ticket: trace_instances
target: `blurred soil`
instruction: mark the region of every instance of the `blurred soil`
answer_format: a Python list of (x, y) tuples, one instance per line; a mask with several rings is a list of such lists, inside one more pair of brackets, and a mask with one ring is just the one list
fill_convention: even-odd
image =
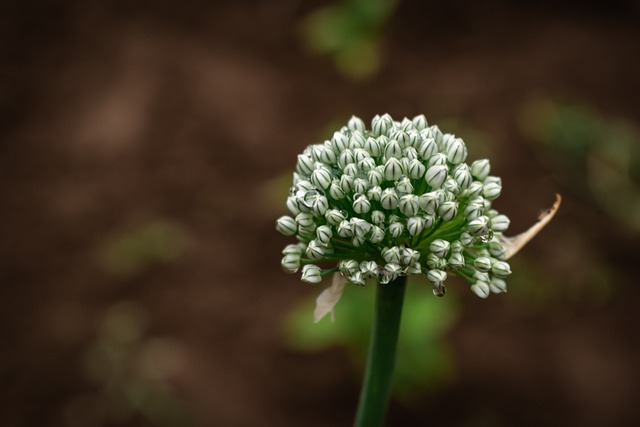
[[(444, 1), (427, 6), (402, 1), (384, 36), (385, 63), (376, 77), (353, 84), (338, 74), (327, 60), (303, 52), (296, 31), (300, 19), (319, 5), (315, 2), (147, 2), (143, 4), (76, 2), (24, 3), (10, 0), (1, 6), (0, 178), (0, 426), (171, 425), (166, 417), (153, 415), (154, 384), (160, 384), (169, 405), (189, 415), (182, 425), (223, 426), (318, 426), (350, 425), (359, 387), (342, 349), (302, 355), (284, 347), (280, 324), (289, 309), (320, 291), (280, 272), (280, 251), (287, 240), (273, 231), (273, 219), (280, 213), (263, 200), (266, 183), (291, 169), (296, 152), (327, 135), (327, 123), (339, 123), (354, 114), (367, 118), (385, 111), (399, 117), (424, 112), (432, 123), (462, 123), (486, 142), (476, 153), (491, 155), (494, 173), (502, 176), (506, 187), (497, 207), (510, 215), (514, 232), (526, 228), (559, 191), (566, 198), (557, 219), (522, 255), (564, 287), (539, 304), (507, 295), (479, 302), (460, 284), (455, 290), (463, 300), (464, 314), (448, 336), (458, 371), (453, 384), (424, 397), (414, 409), (393, 403), (388, 425), (512, 426), (565, 425), (588, 426), (640, 425), (640, 381), (636, 268), (638, 239), (560, 183), (518, 129), (518, 114), (527, 103), (542, 98), (586, 100), (605, 113), (640, 124), (640, 81), (638, 3), (602, 4), (596, 9), (550, 2), (525, 11), (505, 2), (467, 2), (458, 10)], [(90, 358), (114, 333), (103, 319), (121, 311), (137, 332), (127, 339), (114, 334), (120, 356)], [(124, 373), (117, 382), (107, 374), (159, 346), (167, 351), (151, 352), (155, 369), (132, 384)], [(604, 293), (583, 292), (579, 285), (587, 267), (601, 266), (608, 285)], [(163, 251), (147, 253), (135, 237), (161, 240)], [(141, 255), (139, 260), (119, 259), (118, 244)], [(458, 132), (472, 147), (474, 138)]]

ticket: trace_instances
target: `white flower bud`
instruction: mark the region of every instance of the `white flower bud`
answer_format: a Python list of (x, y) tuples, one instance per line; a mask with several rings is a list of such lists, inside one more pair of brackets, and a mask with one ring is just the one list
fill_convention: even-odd
[(485, 282), (479, 281), (477, 282), (471, 286), (471, 290), (479, 297), (484, 299), (488, 297), (490, 293), (490, 288), (488, 284)]
[(313, 238), (315, 234), (316, 226), (314, 223), (313, 225), (309, 226), (303, 226), (299, 225), (298, 230), (298, 235), (307, 241)]
[(286, 245), (282, 252), (283, 255), (296, 255), (300, 256), (302, 253), (304, 248), (302, 244), (289, 244), (287, 245)]
[(397, 158), (394, 157), (387, 159), (387, 160), (384, 166), (384, 178), (388, 181), (394, 181), (398, 179), (402, 176), (402, 166), (400, 161)]
[(366, 241), (365, 237), (363, 236), (357, 236), (357, 235), (352, 238), (351, 242), (354, 247), (361, 247)]
[(300, 254), (286, 254), (281, 261), (281, 265), (284, 272), (292, 274), (295, 273), (299, 270), (300, 264)]
[(402, 177), (396, 182), (395, 187), (397, 192), (402, 193), (412, 193), (414, 189), (408, 177)]
[(487, 178), (490, 172), (490, 163), (488, 159), (475, 160), (471, 165), (471, 173), (474, 177), (480, 181), (482, 181)]
[(375, 261), (364, 261), (360, 263), (360, 270), (364, 278), (374, 278), (378, 276), (378, 267)]
[(395, 209), (398, 205), (399, 198), (394, 188), (387, 188), (382, 191), (381, 199), (380, 202), (382, 207), (387, 210), (391, 210)]
[(380, 143), (375, 139), (371, 137), (369, 137), (365, 142), (365, 143), (363, 148), (367, 150), (373, 157), (378, 157), (381, 155), (382, 151), (380, 145)]
[(393, 133), (392, 138), (396, 140), (402, 148), (410, 146), (410, 137), (408, 133), (403, 130), (400, 130)]
[(328, 208), (329, 204), (327, 198), (323, 196), (319, 196), (313, 201), (312, 206), (312, 211), (314, 215), (319, 216), (323, 216), (326, 212)]
[(330, 225), (336, 226), (346, 219), (346, 215), (342, 212), (336, 209), (330, 209), (325, 213), (325, 217), (327, 221)]
[(345, 193), (342, 188), (339, 181), (336, 179), (334, 179), (329, 189), (329, 195), (332, 199), (339, 200), (343, 199), (345, 197)]
[(344, 193), (348, 193), (352, 191), (353, 191), (355, 178), (353, 176), (349, 175), (344, 175), (344, 174), (340, 176), (340, 186)]
[(448, 161), (453, 164), (458, 164), (463, 163), (467, 156), (467, 149), (462, 139), (456, 138), (448, 145), (446, 153)]
[(493, 263), (491, 270), (496, 277), (500, 278), (504, 278), (510, 275), (511, 273), (510, 265), (506, 262), (502, 261), (497, 261)]
[(510, 222), (509, 218), (505, 215), (501, 214), (494, 217), (490, 220), (491, 227), (493, 231), (498, 232), (503, 232), (507, 230), (509, 226)]
[(437, 269), (431, 269), (427, 274), (427, 278), (433, 283), (439, 284), (444, 282), (447, 278), (447, 273), (444, 271)]
[(431, 157), (427, 163), (427, 168), (437, 165), (447, 165), (447, 159), (445, 154), (443, 153), (437, 153)]
[(307, 176), (313, 172), (314, 168), (314, 163), (311, 157), (307, 155), (303, 154), (299, 154), (297, 157), (297, 163), (296, 170), (300, 175)]
[(429, 268), (434, 269), (443, 269), (447, 266), (447, 261), (444, 259), (439, 257), (432, 253), (429, 253), (426, 257), (426, 261)]
[(490, 258), (486, 257), (478, 257), (473, 262), (474, 266), (478, 271), (483, 272), (489, 272), (491, 269), (491, 262)]
[(471, 202), (466, 207), (464, 211), (465, 218), (469, 221), (471, 221), (483, 215), (484, 209), (484, 204)]
[(408, 266), (413, 265), (420, 260), (420, 252), (410, 248), (404, 248), (400, 250), (401, 254), (401, 263)]
[(352, 237), (354, 233), (353, 230), (351, 222), (347, 220), (342, 220), (344, 221), (341, 221), (337, 228), (337, 234), (342, 237)]
[(415, 130), (410, 130), (406, 133), (408, 133), (410, 139), (409, 143), (411, 147), (415, 149), (416, 154), (418, 153), (417, 151), (419, 148), (422, 142), (422, 138), (419, 133)]
[(386, 135), (389, 129), (393, 126), (393, 121), (386, 114), (381, 117), (377, 115), (372, 119), (372, 133), (377, 136)]
[(427, 169), (425, 176), (425, 180), (431, 188), (439, 188), (444, 182), (446, 178), (448, 173), (448, 169), (446, 165), (435, 165)]
[(427, 128), (428, 124), (426, 117), (422, 114), (421, 115), (415, 116), (412, 121), (413, 124), (417, 130), (422, 130), (426, 128)]
[(385, 218), (386, 218), (384, 213), (380, 211), (376, 210), (371, 213), (371, 219), (373, 223), (373, 224), (378, 225), (384, 224)]
[(467, 229), (468, 233), (474, 236), (484, 236), (488, 234), (490, 230), (489, 227), (489, 222), (487, 216), (481, 216), (469, 222)]
[(386, 247), (381, 251), (381, 255), (384, 260), (389, 263), (394, 263), (399, 264), (401, 259), (401, 248), (396, 246), (391, 247)]
[(442, 203), (438, 209), (438, 214), (442, 219), (444, 221), (451, 221), (457, 214), (458, 206), (456, 202), (450, 201)]
[(358, 163), (363, 160), (369, 158), (371, 158), (370, 154), (364, 149), (362, 148), (357, 148), (353, 150), (354, 160), (355, 158), (355, 163)]
[(453, 178), (456, 182), (461, 190), (465, 190), (470, 186), (473, 181), (472, 176), (467, 165), (463, 163), (459, 165), (454, 169), (453, 174)]
[(295, 220), (299, 226), (306, 227), (310, 227), (314, 225), (315, 225), (314, 218), (312, 214), (308, 213), (301, 213), (296, 216)]
[(337, 157), (335, 152), (330, 144), (325, 143), (320, 153), (319, 158), (320, 156), (320, 161), (328, 165), (332, 165), (336, 164), (337, 160)]
[(367, 190), (367, 196), (369, 200), (380, 201), (382, 193), (382, 190), (380, 186), (373, 186)]
[(456, 195), (460, 192), (460, 189), (456, 181), (452, 178), (447, 178), (444, 183), (443, 185), (443, 189), (449, 193)]
[(450, 248), (450, 244), (448, 241), (441, 239), (436, 239), (431, 243), (429, 248), (431, 252), (440, 258), (444, 258), (447, 254)]
[(474, 241), (474, 238), (467, 232), (462, 232), (459, 238), (459, 240), (463, 246), (467, 247), (471, 245)]
[(465, 191), (464, 193), (467, 197), (472, 198), (480, 195), (483, 193), (484, 187), (482, 183), (477, 181), (473, 181)]
[(359, 195), (353, 202), (353, 208), (355, 212), (359, 214), (363, 214), (367, 213), (371, 209), (371, 205), (368, 199), (363, 195)]
[(402, 148), (398, 141), (395, 140), (395, 139), (391, 139), (393, 140), (390, 140), (386, 147), (385, 146), (384, 154), (387, 159), (394, 158), (398, 158), (398, 159), (402, 158)]
[(489, 251), (491, 256), (498, 259), (503, 259), (505, 255), (505, 250), (501, 243), (498, 241), (494, 240), (489, 243)]
[(438, 152), (438, 148), (436, 143), (433, 138), (428, 138), (423, 140), (418, 150), (420, 157), (425, 161), (427, 161)]
[(348, 122), (347, 126), (350, 130), (354, 132), (357, 131), (361, 133), (365, 133), (365, 125), (363, 121), (359, 118), (355, 116), (351, 116), (351, 117)]
[(448, 263), (451, 267), (452, 268), (460, 268), (465, 266), (465, 260), (463, 254), (460, 252), (453, 252), (449, 258)]
[(353, 150), (358, 149), (360, 149), (364, 147), (365, 139), (364, 135), (362, 133), (358, 132), (354, 132), (349, 139), (348, 148)]
[(297, 230), (297, 225), (298, 225), (294, 219), (288, 216), (281, 216), (276, 222), (276, 230), (286, 236), (291, 236), (295, 234)]
[(489, 284), (491, 292), (496, 293), (502, 293), (507, 292), (507, 285), (505, 281), (501, 279), (497, 278), (494, 277)]
[(380, 284), (387, 284), (396, 279), (397, 279), (402, 270), (401, 266), (395, 263), (387, 263), (383, 268), (382, 273), (380, 279)]
[(299, 209), (296, 197), (290, 195), (287, 199), (286, 204), (287, 208), (292, 215), (296, 215), (300, 213), (300, 209)]
[(399, 198), (398, 207), (401, 212), (408, 217), (414, 216), (418, 213), (419, 207), (419, 199), (417, 195), (411, 194), (406, 194)]
[(459, 240), (454, 240), (456, 241), (451, 242), (450, 247), (451, 251), (454, 252), (462, 252), (462, 251), (464, 248), (462, 244)]
[(345, 166), (343, 170), (343, 174), (353, 176), (354, 178), (360, 175), (360, 171), (355, 163), (350, 163)]
[(428, 214), (433, 214), (436, 212), (440, 202), (438, 195), (434, 192), (429, 192), (431, 193), (426, 193), (419, 196), (419, 204), (420, 208)]
[(339, 271), (346, 277), (347, 277), (359, 271), (360, 266), (358, 262), (355, 260), (343, 260), (339, 262), (338, 267)]
[(360, 218), (352, 218), (350, 221), (352, 225), (352, 229), (355, 235), (360, 237), (364, 237), (371, 229), (373, 225)]
[(348, 141), (344, 134), (340, 132), (334, 132), (331, 142), (333, 146), (336, 153), (340, 153), (346, 149), (348, 145)]
[(486, 199), (489, 200), (494, 200), (498, 198), (500, 196), (502, 188), (500, 184), (495, 182), (489, 182), (488, 184), (484, 184), (483, 194)]
[(369, 237), (369, 241), (374, 244), (375, 244), (379, 243), (383, 241), (385, 236), (385, 233), (383, 229), (377, 226), (373, 226), (371, 232), (371, 236)]
[(369, 157), (359, 161), (357, 164), (358, 168), (364, 172), (365, 173), (375, 169), (377, 165), (374, 159), (370, 157)]
[(407, 230), (411, 236), (415, 236), (421, 234), (425, 227), (425, 219), (419, 216), (415, 216), (407, 219)]
[(320, 225), (316, 230), (316, 234), (318, 241), (325, 245), (329, 244), (333, 235), (333, 233), (330, 227), (326, 225)]
[(402, 220), (402, 218), (394, 214), (390, 214), (388, 218), (388, 222), (389, 224), (397, 222), (401, 222)]
[(413, 264), (406, 267), (403, 272), (404, 275), (421, 274), (422, 272), (422, 268), (420, 263), (416, 261)]
[(384, 181), (384, 166), (380, 167), (377, 167), (374, 169), (367, 172), (367, 178), (369, 182), (372, 186), (377, 186), (381, 185)]
[(331, 173), (324, 169), (317, 169), (313, 171), (311, 176), (311, 180), (315, 186), (324, 190), (328, 189), (332, 182), (332, 178)]
[(376, 139), (380, 147), (381, 153), (382, 154), (387, 145), (389, 141), (389, 140), (386, 135), (380, 135), (382, 136), (378, 136)]
[(407, 169), (407, 172), (410, 178), (415, 180), (420, 178), (423, 177), (426, 172), (426, 167), (419, 160), (415, 159), (414, 159), (410, 161), (410, 162)]
[(316, 259), (321, 259), (325, 254), (325, 250), (322, 246), (318, 241), (314, 239), (309, 242), (306, 250), (306, 254), (308, 258), (318, 260)]
[(345, 169), (346, 165), (351, 164), (355, 162), (355, 157), (352, 150), (347, 148), (341, 152), (338, 158), (338, 164), (340, 168)]
[(356, 178), (354, 181), (354, 192), (362, 194), (365, 194), (369, 188), (369, 184), (367, 180), (365, 179), (360, 178)]
[(323, 164), (321, 158), (321, 154), (324, 148), (322, 144), (315, 144), (311, 146), (311, 157), (315, 164), (313, 168), (317, 168), (317, 164)]
[(364, 286), (365, 284), (365, 279), (363, 275), (359, 270), (347, 278), (348, 281), (355, 284), (360, 286)]
[(394, 238), (399, 238), (402, 234), (404, 232), (404, 228), (405, 228), (404, 224), (400, 222), (395, 222), (391, 224), (390, 223), (388, 230), (389, 230), (389, 234)]
[(395, 127), (398, 128), (403, 131), (407, 131), (414, 128), (412, 121), (410, 120), (406, 117), (405, 116), (399, 126), (397, 122), (395, 123)]
[(302, 281), (309, 283), (314, 284), (321, 282), (322, 278), (321, 273), (321, 269), (317, 266), (312, 264), (308, 264), (302, 267)]

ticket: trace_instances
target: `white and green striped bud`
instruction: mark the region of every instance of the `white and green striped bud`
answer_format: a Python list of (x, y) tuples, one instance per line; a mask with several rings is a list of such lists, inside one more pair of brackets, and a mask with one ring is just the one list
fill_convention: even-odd
[(328, 189), (332, 182), (332, 177), (330, 172), (325, 169), (317, 169), (313, 171), (311, 177), (311, 181), (315, 186), (324, 190)]
[(402, 271), (402, 267), (395, 263), (388, 263), (383, 267), (381, 275), (379, 280), (381, 284), (387, 284), (394, 280), (398, 278)]
[(347, 124), (348, 129), (354, 132), (364, 133), (365, 131), (365, 125), (363, 121), (359, 118), (355, 116), (351, 116)]
[(491, 256), (500, 260), (504, 258), (505, 254), (505, 250), (503, 246), (499, 241), (494, 240), (490, 242), (489, 243), (489, 251)]
[(351, 240), (351, 244), (355, 247), (360, 247), (364, 245), (366, 241), (366, 238), (363, 236), (354, 235)]
[(364, 135), (358, 132), (354, 132), (349, 139), (348, 148), (353, 150), (357, 149), (362, 148), (364, 147), (365, 139)]
[(459, 164), (465, 161), (467, 154), (467, 149), (462, 139), (456, 138), (448, 145), (446, 153), (448, 162), (455, 165)]
[(302, 244), (288, 244), (290, 245), (286, 245), (282, 252), (283, 255), (298, 255), (298, 256), (302, 255), (304, 249), (304, 245)]
[(438, 147), (436, 143), (433, 138), (428, 138), (423, 140), (418, 150), (420, 157), (425, 161), (427, 161), (438, 152)]
[(334, 133), (331, 139), (331, 142), (333, 146), (336, 153), (340, 153), (345, 150), (348, 146), (348, 140), (346, 136), (342, 133), (340, 132), (334, 132)]
[(442, 239), (437, 239), (430, 243), (429, 250), (439, 258), (444, 258), (447, 254), (450, 248), (450, 242)]
[(311, 259), (317, 260), (323, 258), (326, 252), (322, 244), (315, 239), (310, 241), (307, 247), (306, 252), (307, 257)]
[(467, 229), (468, 233), (473, 236), (483, 236), (487, 235), (490, 231), (489, 226), (489, 221), (487, 216), (481, 216), (469, 222)]
[(412, 236), (416, 236), (422, 233), (425, 227), (425, 221), (424, 217), (418, 216), (414, 216), (407, 219), (407, 229), (408, 233)]
[(340, 180), (340, 186), (344, 193), (348, 193), (354, 190), (354, 183), (355, 179), (354, 176), (348, 175), (341, 175)]
[(348, 164), (344, 167), (343, 172), (344, 175), (348, 175), (354, 177), (354, 179), (360, 175), (360, 171), (355, 163), (351, 163), (349, 164)]
[(448, 167), (445, 165), (435, 165), (430, 167), (427, 170), (425, 174), (425, 179), (428, 185), (432, 188), (437, 188), (441, 187), (445, 180), (447, 176), (448, 172)]
[(438, 209), (438, 214), (443, 221), (450, 221), (456, 217), (458, 209), (458, 203), (451, 201), (443, 202)]
[(397, 208), (399, 199), (395, 189), (391, 188), (386, 188), (382, 192), (380, 203), (383, 208), (387, 210), (392, 210)]
[(464, 213), (465, 217), (469, 222), (483, 215), (484, 211), (484, 203), (478, 203), (470, 202), (465, 208)]
[(297, 161), (296, 172), (303, 176), (309, 176), (314, 170), (314, 162), (310, 155), (301, 154), (297, 156)]
[(362, 148), (356, 148), (352, 150), (354, 151), (353, 152), (356, 164), (366, 159), (371, 158), (371, 156), (368, 151)]
[(448, 265), (455, 269), (457, 268), (461, 268), (465, 266), (465, 260), (463, 254), (460, 252), (452, 252), (448, 260)]
[(507, 262), (503, 261), (497, 261), (493, 263), (491, 270), (494, 275), (499, 278), (505, 278), (511, 274), (511, 271), (510, 266)]
[(371, 232), (371, 234), (369, 238), (369, 241), (374, 244), (377, 244), (383, 241), (385, 237), (385, 231), (381, 228), (377, 226), (373, 226)]
[(310, 227), (314, 225), (315, 225), (314, 218), (314, 216), (310, 213), (301, 213), (296, 216), (295, 220), (298, 225), (304, 227)]
[(434, 214), (437, 210), (440, 203), (440, 200), (436, 192), (429, 192), (431, 193), (426, 193), (419, 196), (419, 204), (420, 208), (428, 214)]
[(477, 160), (472, 163), (470, 169), (471, 173), (473, 177), (480, 181), (484, 181), (489, 175), (490, 171), (490, 163), (488, 159), (480, 159), (482, 160)]
[(384, 167), (377, 167), (374, 169), (370, 170), (367, 174), (367, 178), (369, 182), (372, 186), (380, 186), (384, 181)]
[(486, 199), (491, 201), (496, 199), (500, 196), (502, 188), (500, 184), (496, 182), (491, 182), (484, 184), (483, 193), (483, 194)]
[(490, 293), (490, 289), (489, 285), (485, 282), (481, 281), (479, 281), (472, 285), (471, 286), (471, 290), (479, 297), (484, 299), (488, 297)]
[(446, 268), (447, 264), (447, 262), (445, 259), (441, 258), (434, 254), (433, 253), (429, 253), (426, 257), (427, 266), (431, 269), (442, 269)]
[(386, 218), (385, 214), (382, 211), (376, 210), (371, 213), (371, 219), (373, 224), (378, 225), (384, 224)]
[(346, 278), (348, 281), (355, 284), (360, 286), (364, 286), (365, 284), (365, 279), (363, 275), (360, 271), (359, 271)]
[(329, 203), (327, 198), (323, 196), (319, 196), (313, 200), (312, 205), (311, 204), (313, 214), (317, 216), (322, 216), (326, 213), (327, 209), (328, 211)]
[(400, 197), (398, 204), (399, 209), (405, 216), (410, 217), (417, 215), (419, 208), (419, 200), (417, 195), (411, 194), (407, 194)]
[(426, 117), (423, 114), (415, 116), (412, 120), (412, 123), (417, 130), (419, 131), (424, 129), (427, 128), (428, 124)]
[(347, 220), (342, 220), (337, 227), (337, 234), (341, 237), (351, 237), (355, 234), (354, 233), (351, 222)]
[(482, 183), (474, 180), (464, 192), (464, 195), (470, 198), (476, 197), (482, 194), (484, 189), (484, 187)]
[(388, 230), (389, 233), (391, 237), (395, 238), (399, 238), (403, 233), (405, 229), (404, 223), (400, 222), (394, 222), (389, 225)]
[(397, 246), (391, 247), (386, 247), (382, 249), (381, 254), (382, 258), (388, 263), (394, 263), (399, 264), (401, 259), (401, 248)]
[(473, 262), (473, 264), (476, 269), (481, 272), (488, 272), (491, 270), (492, 264), (490, 258), (486, 257), (477, 257)]
[(315, 284), (321, 282), (322, 278), (321, 271), (320, 267), (313, 264), (308, 264), (302, 267), (302, 276), (301, 280), (311, 284)]
[(281, 261), (281, 266), (284, 272), (291, 274), (295, 273), (299, 270), (300, 266), (300, 254), (285, 254)]
[(367, 180), (360, 178), (356, 178), (354, 181), (354, 189), (355, 193), (364, 194), (367, 192), (370, 186)]
[(374, 138), (370, 137), (366, 139), (366, 140), (363, 148), (367, 150), (373, 158), (374, 157), (378, 157), (381, 155), (382, 151), (380, 145), (380, 143)]
[(382, 190), (380, 186), (373, 186), (368, 189), (366, 194), (368, 199), (374, 201), (380, 201), (382, 193)]
[(367, 235), (372, 228), (372, 224), (360, 218), (353, 218), (350, 220), (352, 227), (355, 236), (363, 237)]
[(503, 232), (507, 230), (510, 224), (510, 220), (506, 215), (500, 214), (495, 216), (490, 220), (491, 228), (494, 232)]
[(345, 276), (349, 276), (359, 271), (360, 270), (360, 266), (357, 260), (347, 259), (347, 260), (343, 260), (339, 262), (338, 267), (339, 271)]
[(384, 176), (385, 180), (389, 181), (393, 181), (397, 180), (401, 177), (403, 172), (401, 163), (399, 159), (393, 157), (386, 160), (384, 167)]
[(401, 261), (402, 265), (409, 266), (413, 265), (419, 261), (421, 255), (419, 251), (409, 248), (402, 248), (400, 252), (401, 254)]
[(452, 178), (447, 178), (444, 183), (443, 185), (443, 189), (449, 193), (456, 195), (460, 192), (460, 189), (456, 181)]
[(406, 177), (402, 177), (396, 182), (395, 187), (397, 192), (402, 193), (412, 193), (414, 189), (412, 183), (411, 185), (410, 179)]
[(340, 200), (344, 198), (345, 197), (345, 193), (341, 187), (340, 182), (336, 179), (334, 179), (329, 189), (329, 195), (332, 199), (336, 200)]
[(325, 218), (330, 225), (335, 226), (336, 226), (346, 219), (346, 214), (341, 211), (337, 209), (329, 209), (325, 214)]
[(292, 236), (297, 232), (298, 225), (294, 219), (288, 216), (281, 216), (276, 222), (276, 229), (281, 233), (286, 236)]
[(293, 196), (289, 196), (286, 202), (286, 206), (288, 210), (292, 215), (296, 215), (300, 212), (297, 201), (297, 198)]
[(464, 247), (467, 247), (474, 243), (475, 240), (473, 236), (472, 236), (467, 232), (465, 231), (460, 234), (459, 240)]
[(317, 239), (320, 242), (324, 245), (326, 245), (330, 243), (332, 236), (333, 238), (333, 233), (331, 227), (326, 225), (321, 225), (316, 229), (316, 233)]
[(446, 154), (442, 153), (437, 153), (431, 157), (427, 163), (427, 168), (438, 165), (447, 165), (447, 159)]
[(438, 269), (431, 269), (427, 274), (427, 276), (428, 280), (435, 284), (439, 284), (444, 282), (447, 278), (447, 274), (445, 271)]
[(387, 159), (394, 158), (401, 159), (403, 156), (402, 148), (399, 142), (394, 139), (391, 139), (384, 149), (384, 154)]
[(357, 165), (360, 170), (365, 173), (367, 173), (370, 171), (375, 169), (377, 165), (375, 159), (368, 157), (358, 161)]
[(365, 279), (372, 278), (374, 278), (378, 276), (378, 267), (376, 262), (374, 261), (364, 261), (360, 263), (360, 271)]
[(465, 190), (470, 186), (473, 181), (473, 179), (467, 164), (463, 163), (458, 165), (453, 172), (453, 178), (456, 182), (460, 190)]
[(337, 162), (337, 156), (335, 152), (330, 144), (325, 143), (323, 146), (319, 156), (322, 163), (329, 165), (335, 165)]
[(503, 293), (507, 292), (507, 286), (506, 282), (502, 279), (494, 277), (495, 278), (492, 278), (489, 284), (491, 292), (494, 293), (498, 294), (499, 293)]
[(340, 152), (340, 154), (338, 158), (338, 166), (342, 169), (343, 169), (349, 164), (353, 164), (355, 161), (355, 157), (353, 152), (351, 149), (347, 148)]
[(409, 164), (407, 168), (407, 172), (410, 178), (416, 180), (422, 178), (426, 172), (426, 168), (423, 163), (416, 159), (414, 159), (409, 162)]

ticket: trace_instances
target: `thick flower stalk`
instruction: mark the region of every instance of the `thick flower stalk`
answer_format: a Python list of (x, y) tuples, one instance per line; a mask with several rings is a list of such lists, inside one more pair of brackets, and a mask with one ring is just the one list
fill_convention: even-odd
[(444, 296), (447, 277), (453, 273), (469, 282), (471, 290), (481, 298), (506, 291), (505, 279), (512, 272), (505, 259), (504, 234), (509, 225), (509, 218), (492, 208), (492, 202), (499, 197), (502, 189), (502, 179), (492, 175), (489, 160), (482, 159), (467, 163), (467, 149), (463, 140), (452, 134), (444, 133), (435, 125), (429, 126), (424, 114), (397, 122), (387, 114), (373, 117), (370, 130), (360, 118), (353, 117), (326, 142), (309, 146), (299, 155), (287, 204), (290, 215), (277, 219), (276, 227), (283, 235), (296, 236), (298, 242), (287, 246), (283, 251), (282, 268), (289, 273), (302, 272), (302, 281), (318, 284), (329, 273), (338, 272), (349, 282), (363, 286), (367, 278), (376, 278), (383, 286), (403, 276), (425, 274), (432, 284), (434, 295)]

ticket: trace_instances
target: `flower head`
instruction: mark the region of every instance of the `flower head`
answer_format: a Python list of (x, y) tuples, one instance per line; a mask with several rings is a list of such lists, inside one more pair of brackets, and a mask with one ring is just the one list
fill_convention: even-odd
[(298, 243), (285, 251), (282, 265), (285, 272), (296, 273), (302, 265), (302, 281), (317, 283), (327, 274), (337, 272), (350, 282), (363, 286), (365, 278), (377, 278), (383, 285), (401, 276), (425, 274), (434, 287), (434, 294), (441, 296), (445, 294), (445, 280), (452, 274), (467, 279), (474, 293), (485, 299), (491, 292), (506, 292), (505, 278), (511, 273), (503, 244), (509, 240), (502, 235), (509, 225), (509, 217), (492, 209), (492, 202), (501, 194), (502, 179), (490, 175), (490, 163), (486, 158), (467, 164), (467, 149), (463, 140), (451, 134), (441, 132), (437, 126), (429, 126), (423, 115), (397, 122), (386, 114), (373, 117), (370, 130), (358, 117), (353, 117), (326, 142), (309, 146), (299, 155), (287, 204), (291, 215), (278, 218), (275, 229), (288, 236), (296, 236)]

